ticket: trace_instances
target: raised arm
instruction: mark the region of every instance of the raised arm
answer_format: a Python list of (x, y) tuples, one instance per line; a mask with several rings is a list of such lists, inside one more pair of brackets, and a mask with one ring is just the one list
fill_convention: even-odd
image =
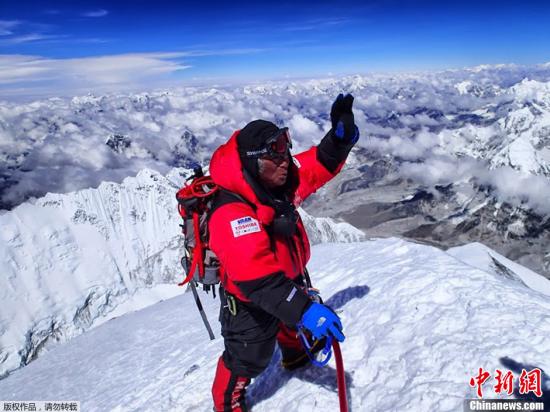
[(352, 109), (354, 97), (349, 94), (344, 96), (340, 94), (332, 105), (330, 116), (332, 127), (318, 145), (294, 156), (294, 162), (298, 168), (300, 183), (296, 192), (295, 205), (298, 206), (308, 197), (340, 172), (350, 151), (359, 138), (359, 131), (355, 123)]

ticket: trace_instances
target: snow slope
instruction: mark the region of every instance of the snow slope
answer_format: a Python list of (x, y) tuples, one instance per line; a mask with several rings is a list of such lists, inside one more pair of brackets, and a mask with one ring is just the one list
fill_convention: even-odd
[[(462, 411), (462, 399), (476, 397), (468, 382), (480, 367), (490, 371), (508, 369), (514, 365), (550, 371), (550, 303), (546, 296), (534, 292), (522, 284), (492, 272), (475, 268), (436, 248), (392, 238), (349, 244), (321, 244), (313, 247), (310, 268), (315, 285), (320, 288), (327, 302), (340, 312), (347, 340), (342, 344), (352, 411)], [(223, 346), (216, 326), (216, 340), (210, 342), (194, 306), (191, 294), (185, 294), (108, 322), (51, 350), (29, 365), (0, 382), (0, 398), (8, 400), (36, 399), (63, 399), (80, 400), (85, 411), (211, 411), (210, 388), (217, 359)], [(282, 371), (277, 364), (280, 356), (277, 352), (265, 373), (252, 382), (248, 398), (257, 411), (338, 411), (334, 365), (332, 361), (323, 370), (312, 367), (292, 373)], [(210, 320), (215, 323), (218, 304), (207, 297), (203, 300)], [(484, 394), (495, 397), (490, 384), (485, 384)]]
[[(183, 244), (175, 193), (184, 180), (180, 174), (186, 170), (173, 170), (166, 178), (153, 170), (143, 170), (135, 177), (127, 178), (120, 184), (103, 182), (97, 189), (88, 189), (62, 195), (50, 194), (32, 204), (26, 203), (0, 216), (0, 378), (8, 372), (28, 363), (55, 341), (65, 341), (90, 328), (116, 307), (137, 293), (158, 284), (174, 284), (182, 278), (180, 260)], [(330, 219), (317, 219), (300, 210), (313, 243), (336, 241), (354, 241), (365, 239), (362, 232), (345, 223), (338, 223)], [(173, 296), (173, 292), (162, 291), (156, 299)]]
[(477, 268), (493, 273), (505, 276), (522, 283), (530, 288), (550, 297), (550, 280), (536, 273), (525, 267), (510, 260), (484, 245), (478, 242), (474, 242), (463, 246), (448, 249), (447, 253)]

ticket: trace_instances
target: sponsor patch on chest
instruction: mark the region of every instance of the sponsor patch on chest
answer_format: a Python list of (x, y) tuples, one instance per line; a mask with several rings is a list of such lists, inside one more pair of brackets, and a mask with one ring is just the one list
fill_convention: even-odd
[(247, 216), (232, 221), (230, 222), (234, 237), (238, 237), (244, 235), (256, 232), (260, 232), (261, 230), (258, 220), (255, 219), (249, 216)]

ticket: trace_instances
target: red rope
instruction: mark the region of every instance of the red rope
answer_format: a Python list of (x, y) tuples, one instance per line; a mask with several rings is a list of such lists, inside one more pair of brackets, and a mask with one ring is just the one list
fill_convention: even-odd
[[(195, 179), (189, 187), (190, 189), (190, 194), (195, 197), (205, 197), (210, 195), (217, 191), (218, 187), (210, 176), (205, 176), (200, 178)], [(205, 185), (209, 190), (205, 192)]]
[[(193, 258), (188, 270), (189, 270), (184, 280), (177, 285), (182, 286), (192, 280), (197, 267), (199, 271), (199, 278), (203, 279), (205, 270), (204, 267), (204, 250), (205, 246), (202, 241), (200, 235), (200, 216), (205, 210), (205, 205), (199, 202), (198, 208), (193, 208), (192, 215), (195, 239), (195, 246), (193, 250)], [(180, 201), (192, 198), (203, 198), (213, 195), (218, 189), (218, 187), (210, 176), (204, 176), (199, 178), (195, 178), (191, 184), (185, 186), (179, 190), (176, 197)], [(190, 219), (183, 204), (179, 202), (178, 210), (183, 219)]]
[(193, 220), (195, 236), (195, 240), (196, 244), (193, 252), (194, 256), (198, 256), (197, 258), (197, 262), (199, 270), (199, 277), (201, 280), (204, 276), (204, 246), (202, 241), (200, 237), (200, 226), (199, 215), (196, 211), (193, 215)]
[(334, 338), (332, 344), (336, 363), (338, 392), (340, 407), (340, 412), (348, 412), (348, 405), (346, 384), (344, 367), (343, 362), (341, 350), (338, 341)]
[[(205, 176), (203, 177), (194, 179), (194, 181), (190, 184), (185, 186), (179, 190), (176, 196), (179, 202), (192, 198), (202, 198), (210, 196), (214, 194), (219, 188), (215, 183), (210, 176)], [(184, 219), (188, 217), (186, 213), (184, 206), (180, 203), (178, 206), (178, 210), (180, 214)], [(199, 210), (199, 213), (201, 213), (205, 210)]]

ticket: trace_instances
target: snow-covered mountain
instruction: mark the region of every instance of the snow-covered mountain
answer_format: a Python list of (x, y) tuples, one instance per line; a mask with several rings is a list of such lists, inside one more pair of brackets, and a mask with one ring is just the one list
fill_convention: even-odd
[[(28, 363), (37, 357), (40, 352), (56, 341), (66, 341), (93, 326), (116, 307), (144, 289), (161, 284), (171, 284), (175, 291), (182, 275), (180, 262), (183, 244), (175, 194), (190, 170), (174, 169), (165, 177), (157, 172), (145, 169), (135, 177), (127, 178), (121, 184), (104, 182), (96, 189), (88, 189), (66, 194), (50, 194), (32, 203), (25, 203), (0, 216), (0, 331), (0, 376)], [(337, 241), (346, 242), (364, 239), (364, 234), (348, 224), (328, 219), (313, 218), (301, 210), (312, 243)]]
[[(506, 269), (481, 269), (488, 251), (496, 261), (502, 258), (477, 244), (454, 252), (460, 259), (436, 248), (393, 238), (346, 244), (321, 244), (313, 247), (310, 267), (314, 283), (342, 318), (346, 340), (342, 345), (351, 411), (462, 411), (464, 398), (477, 398), (469, 382), (481, 367), (493, 376), (483, 387), (484, 398), (511, 398), (504, 393), (496, 394), (493, 387), (495, 370), (513, 371), (515, 379), (515, 399), (542, 400), (519, 392), (518, 379), (522, 369), (530, 370), (537, 367), (543, 371), (541, 384), (546, 402), (550, 405), (550, 357), (550, 296), (535, 291), (513, 278), (505, 260), (497, 265)], [(3, 400), (48, 399), (79, 400), (85, 411), (210, 411), (212, 407), (210, 389), (218, 356), (224, 349), (218, 326), (214, 326), (217, 340), (209, 341), (190, 293), (183, 295), (112, 320), (48, 351), (37, 360), (0, 381), (0, 393)], [(267, 371), (252, 382), (247, 398), (256, 411), (337, 411), (335, 362), (322, 369), (311, 366), (293, 373), (283, 371), (279, 365), (280, 355), (277, 351)], [(204, 303), (209, 319), (215, 323), (219, 302), (205, 298)], [(540, 277), (548, 293), (550, 281)]]
[[(500, 96), (506, 96), (507, 100), (496, 104), (490, 102), (471, 113), (476, 116), (469, 123), (457, 129), (439, 134), (444, 140), (443, 145), (457, 155), (467, 155), (477, 159), (482, 159), (488, 161), (492, 169), (508, 166), (525, 174), (539, 175), (550, 177), (550, 83), (533, 80), (526, 78), (520, 82), (507, 89), (496, 92)], [(469, 88), (460, 94), (477, 94), (475, 89)]]
[[(359, 144), (381, 156), (388, 155), (404, 159), (400, 175), (422, 181), (449, 181), (457, 177), (455, 161), (459, 160), (465, 165), (460, 172), (468, 177), (477, 176), (481, 171), (498, 170), (478, 177), (485, 183), (505, 188), (507, 182), (498, 179), (504, 167), (521, 176), (550, 176), (550, 65), (526, 66), (500, 65), (439, 72), (364, 76), (267, 83), (260, 86), (201, 88), (195, 87), (129, 95), (82, 96), (71, 99), (54, 98), (26, 104), (0, 103), (0, 206), (10, 208), (33, 196), (41, 196), (48, 192), (64, 192), (97, 186), (103, 181), (119, 182), (146, 167), (166, 173), (173, 167), (189, 167), (192, 162), (207, 163), (212, 151), (238, 129), (254, 118), (265, 118), (290, 127), (293, 134), (296, 150), (304, 149), (320, 139), (329, 127), (328, 114), (333, 99), (341, 91), (354, 93), (356, 120), (363, 136)], [(537, 206), (537, 190), (518, 184), (513, 193), (500, 191), (496, 195), (548, 211), (547, 202)], [(547, 180), (543, 190), (550, 190)]]

